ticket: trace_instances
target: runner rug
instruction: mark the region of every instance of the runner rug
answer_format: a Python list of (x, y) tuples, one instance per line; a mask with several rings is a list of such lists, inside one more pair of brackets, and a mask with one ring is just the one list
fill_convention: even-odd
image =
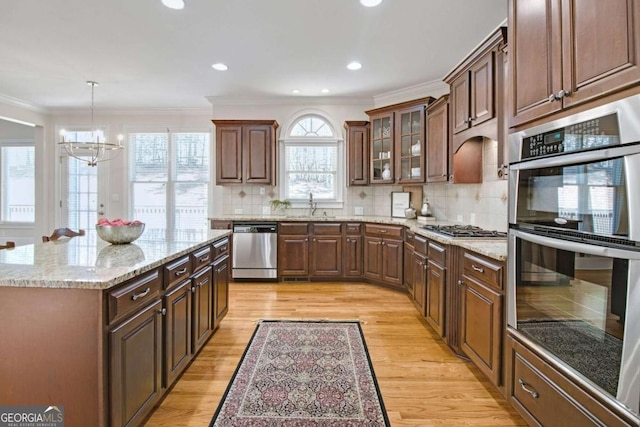
[(248, 426), (283, 427), (303, 426), (308, 427), (333, 427), (390, 426), (375, 377), (359, 322), (299, 321), (271, 321), (263, 320), (258, 325), (251, 339), (211, 422), (210, 427)]

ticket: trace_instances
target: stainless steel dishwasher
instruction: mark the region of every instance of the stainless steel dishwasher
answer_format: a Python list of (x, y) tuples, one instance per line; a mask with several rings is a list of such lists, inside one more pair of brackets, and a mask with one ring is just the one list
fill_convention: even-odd
[(235, 279), (277, 279), (277, 224), (264, 222), (234, 222), (233, 229), (233, 252), (232, 277)]

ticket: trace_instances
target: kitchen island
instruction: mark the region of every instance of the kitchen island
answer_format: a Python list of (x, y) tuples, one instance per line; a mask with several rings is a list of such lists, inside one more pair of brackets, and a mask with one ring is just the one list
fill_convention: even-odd
[(138, 425), (144, 419), (214, 331), (227, 309), (229, 230), (203, 230), (153, 238), (151, 232), (129, 245), (108, 245), (91, 232), (85, 236), (0, 251), (0, 320), (1, 324), (0, 401), (2, 405), (47, 405), (64, 407), (65, 427)]

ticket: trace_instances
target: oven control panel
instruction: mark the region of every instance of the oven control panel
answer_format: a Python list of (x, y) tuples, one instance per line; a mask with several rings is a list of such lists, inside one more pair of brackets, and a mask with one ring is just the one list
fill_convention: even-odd
[(614, 113), (609, 115), (573, 124), (557, 129), (524, 138), (522, 146), (522, 159), (543, 157), (568, 152), (582, 151), (605, 146), (618, 145), (620, 141), (617, 114)]

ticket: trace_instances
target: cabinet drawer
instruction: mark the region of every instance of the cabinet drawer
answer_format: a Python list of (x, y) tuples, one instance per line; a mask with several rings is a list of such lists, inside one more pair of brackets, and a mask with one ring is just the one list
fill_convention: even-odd
[(342, 231), (341, 223), (313, 223), (313, 231), (314, 235), (341, 235)]
[(215, 260), (229, 252), (229, 240), (228, 238), (224, 238), (213, 243), (213, 260)]
[(419, 235), (415, 235), (414, 240), (414, 248), (416, 252), (424, 256), (427, 256), (427, 239), (424, 237)]
[(347, 235), (359, 235), (361, 234), (362, 224), (358, 223), (349, 223), (345, 224), (345, 231)]
[(407, 231), (406, 230), (404, 240), (405, 238), (405, 243), (407, 243), (413, 246), (414, 244), (415, 233), (411, 231)]
[(142, 275), (108, 292), (108, 307), (109, 323), (111, 323), (127, 314), (131, 313), (137, 309), (142, 307), (147, 303), (159, 297), (162, 286), (162, 282), (159, 271), (157, 269)]
[(465, 252), (464, 257), (464, 273), (474, 277), (485, 284), (499, 289), (503, 289), (503, 264), (494, 263), (486, 259), (474, 255), (468, 252)]
[(189, 256), (185, 256), (178, 259), (171, 263), (167, 264), (163, 267), (164, 269), (164, 281), (165, 289), (168, 289), (179, 282), (188, 277), (191, 273), (191, 265)]
[(391, 237), (402, 238), (403, 236), (402, 232), (404, 227), (391, 226), (372, 224), (365, 224), (365, 234), (370, 235), (384, 237)]
[(278, 230), (280, 234), (287, 235), (308, 235), (308, 223), (280, 223)]
[(221, 220), (211, 220), (211, 229), (232, 229), (232, 223), (231, 221)]
[(212, 262), (211, 246), (207, 246), (197, 250), (191, 253), (191, 257), (192, 271), (195, 272)]
[(434, 262), (438, 263), (442, 266), (444, 266), (446, 261), (446, 247), (440, 245), (431, 241), (430, 241), (428, 245), (428, 258)]

